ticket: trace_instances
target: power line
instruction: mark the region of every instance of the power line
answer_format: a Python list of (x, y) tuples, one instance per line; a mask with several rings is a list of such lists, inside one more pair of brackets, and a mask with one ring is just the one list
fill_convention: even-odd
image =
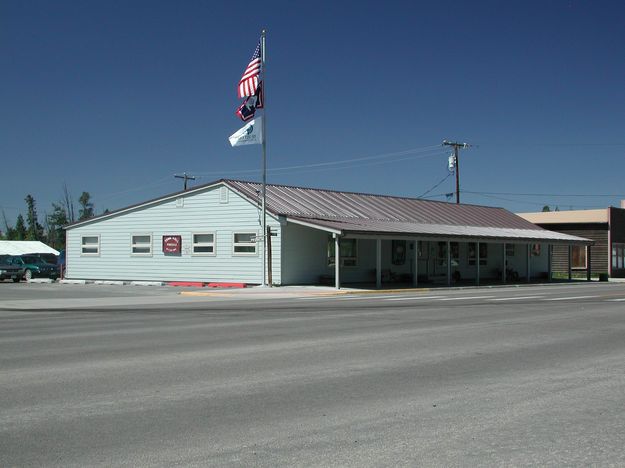
[(469, 193), (479, 195), (498, 195), (521, 196), (538, 196), (561, 197), (625, 197), (625, 194), (567, 194), (545, 193), (526, 193), (504, 192), (480, 192), (474, 191), (464, 190), (465, 193)]
[(417, 198), (422, 198), (430, 192), (439, 186), (452, 175), (452, 173), (448, 173), (445, 177), (432, 187)]
[[(517, 200), (481, 193), (474, 192), (476, 193), (471, 192), (472, 194), (484, 197), (485, 198), (500, 200), (520, 204), (526, 204), (540, 206), (544, 206), (549, 203), (539, 202), (535, 202), (523, 200)], [(597, 208), (597, 205), (578, 205), (574, 205), (579, 208)]]
[[(328, 167), (347, 164), (349, 163), (391, 158), (413, 154), (426, 153), (440, 150), (439, 145), (432, 145), (423, 147), (410, 149), (397, 152), (385, 153), (377, 155), (334, 161), (301, 165), (287, 166), (268, 169), (270, 172), (294, 170), (299, 169), (306, 169), (320, 167)], [(198, 171), (195, 171), (196, 174), (205, 175), (223, 175), (224, 173), (231, 174), (236, 174), (255, 173), (259, 171), (255, 170), (241, 170), (239, 171), (202, 172)], [(425, 157), (435, 155), (437, 154), (428, 155), (424, 154), (416, 157)]]

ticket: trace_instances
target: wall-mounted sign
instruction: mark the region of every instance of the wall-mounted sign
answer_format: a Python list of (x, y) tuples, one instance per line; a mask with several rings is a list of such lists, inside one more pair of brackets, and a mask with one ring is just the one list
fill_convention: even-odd
[(162, 238), (162, 247), (163, 253), (168, 254), (181, 254), (182, 242), (181, 235), (164, 235)]

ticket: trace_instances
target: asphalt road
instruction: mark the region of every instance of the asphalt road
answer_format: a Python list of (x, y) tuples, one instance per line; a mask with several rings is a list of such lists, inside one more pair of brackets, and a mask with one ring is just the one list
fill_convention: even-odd
[[(532, 465), (625, 466), (625, 284), (593, 284), (320, 296), (306, 291), (287, 298), (231, 293), (187, 300), (165, 288), (140, 294), (161, 299), (159, 304), (123, 306), (113, 300), (107, 307), (106, 295), (119, 299), (133, 289), (98, 288), (93, 307), (50, 308), (30, 302), (30, 310), (0, 309), (0, 466), (527, 466)], [(89, 288), (62, 289), (61, 285), (0, 285), (0, 307), (21, 300), (62, 300), (89, 296)]]

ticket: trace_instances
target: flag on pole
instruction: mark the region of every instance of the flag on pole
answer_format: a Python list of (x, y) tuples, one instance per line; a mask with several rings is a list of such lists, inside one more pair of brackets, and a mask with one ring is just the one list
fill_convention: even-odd
[(260, 82), (256, 90), (255, 95), (247, 97), (243, 103), (239, 107), (235, 113), (241, 120), (245, 122), (253, 118), (256, 110), (257, 109), (263, 108), (263, 103), (262, 82)]
[(232, 147), (253, 144), (261, 144), (263, 139), (262, 117), (257, 117), (256, 119), (252, 120), (228, 138)]
[(238, 89), (238, 97), (241, 98), (254, 95), (259, 83), (259, 77), (261, 69), (261, 43), (260, 40), (250, 61), (239, 82)]

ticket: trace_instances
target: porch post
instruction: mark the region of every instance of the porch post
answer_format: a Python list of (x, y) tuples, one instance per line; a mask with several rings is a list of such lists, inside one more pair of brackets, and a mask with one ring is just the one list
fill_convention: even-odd
[(339, 236), (336, 234), (334, 234), (335, 242), (335, 287), (336, 289), (340, 289), (340, 245)]
[(507, 243), (503, 242), (502, 247), (503, 247), (502, 252), (502, 260), (503, 264), (502, 267), (502, 280), (503, 284), (506, 284), (506, 244)]
[(382, 284), (381, 261), (381, 239), (379, 238), (377, 239), (376, 240), (376, 287), (377, 289), (381, 289)]
[(590, 246), (586, 246), (586, 252), (587, 258), (586, 256), (587, 264), (587, 281), (591, 281), (591, 246), (589, 245)]
[(552, 264), (553, 246), (552, 244), (548, 244), (548, 282), (552, 282)]
[(530, 267), (531, 253), (530, 244), (526, 244), (526, 268), (527, 280), (528, 284), (530, 282), (531, 274), (531, 265)]
[(450, 246), (450, 242), (448, 239), (447, 244), (447, 282), (448, 286), (451, 286), (451, 257)]
[(414, 241), (414, 256), (415, 254), (414, 263), (414, 270), (413, 281), (413, 285), (415, 288), (418, 287), (418, 253), (419, 255), (418, 246), (418, 241), (416, 238)]
[(569, 243), (568, 248), (568, 280), (571, 281), (572, 281), (572, 266), (571, 262), (572, 258), (572, 247)]
[(476, 264), (477, 267), (476, 272), (476, 285), (479, 286), (480, 284), (480, 243), (478, 240), (476, 243), (476, 259), (477, 257)]

